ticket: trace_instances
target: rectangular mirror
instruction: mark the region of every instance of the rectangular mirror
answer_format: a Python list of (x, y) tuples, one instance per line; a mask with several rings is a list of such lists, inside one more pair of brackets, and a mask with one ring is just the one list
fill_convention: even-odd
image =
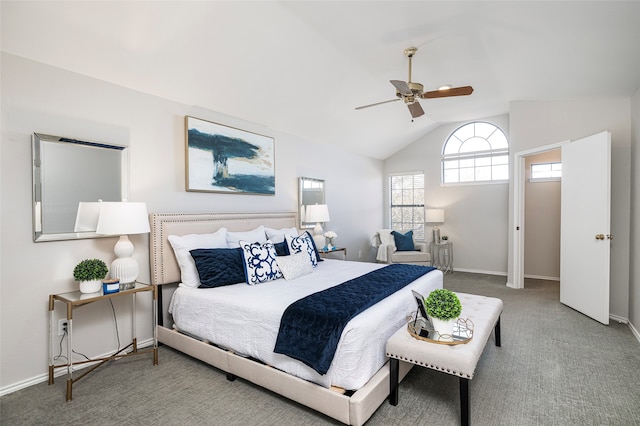
[(95, 233), (95, 224), (97, 220), (96, 209), (83, 209), (81, 213), (88, 211), (96, 217), (88, 219), (82, 214), (78, 215), (80, 203), (94, 203), (100, 201), (123, 201), (127, 199), (128, 157), (128, 150), (123, 146), (74, 139), (35, 133), (32, 138), (33, 194), (33, 237), (35, 242), (103, 237)]
[(316, 223), (309, 223), (305, 222), (306, 206), (316, 204), (325, 204), (325, 184), (324, 180), (314, 179), (315, 178), (299, 177), (299, 209), (300, 227), (301, 229), (314, 227)]

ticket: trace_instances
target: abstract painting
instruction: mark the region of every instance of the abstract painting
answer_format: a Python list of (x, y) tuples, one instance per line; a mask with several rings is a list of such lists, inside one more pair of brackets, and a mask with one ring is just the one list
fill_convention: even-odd
[(187, 149), (186, 156), (186, 191), (192, 191), (271, 195), (275, 195), (275, 153), (274, 138), (191, 117), (186, 115), (185, 120)]

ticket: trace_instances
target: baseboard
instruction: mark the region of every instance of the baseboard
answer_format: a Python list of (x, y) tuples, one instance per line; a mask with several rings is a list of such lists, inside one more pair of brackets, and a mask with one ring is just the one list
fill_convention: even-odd
[(631, 322), (628, 322), (627, 324), (638, 341), (640, 344), (640, 333), (634, 326)]
[[(0, 397), (14, 392), (49, 380), (48, 372), (42, 374), (20, 382), (0, 388)], [(153, 345), (153, 338), (151, 338), (146, 340), (137, 342), (139, 348), (145, 348)], [(61, 369), (54, 373), (54, 378), (66, 375), (66, 369), (61, 368)], [(94, 365), (94, 363), (85, 363), (77, 366), (77, 371)], [(113, 351), (100, 355), (96, 355), (95, 358), (112, 356)]]
[(503, 276), (507, 276), (507, 272), (497, 271), (476, 270), (474, 269), (454, 268), (454, 272), (462, 272), (473, 273), (489, 275)]
[(537, 279), (551, 281), (560, 281), (560, 277), (556, 277), (542, 276), (536, 275), (526, 274), (525, 273), (524, 278)]
[(610, 320), (614, 320), (613, 321), (625, 324), (629, 324), (629, 320), (626, 318), (625, 318), (612, 314), (609, 315)]

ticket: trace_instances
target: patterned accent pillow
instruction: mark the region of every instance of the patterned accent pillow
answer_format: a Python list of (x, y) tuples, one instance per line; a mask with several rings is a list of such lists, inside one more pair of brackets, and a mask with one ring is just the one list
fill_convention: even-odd
[(289, 250), (291, 255), (298, 253), (307, 253), (313, 267), (315, 268), (317, 265), (319, 260), (319, 256), (312, 237), (308, 232), (304, 232), (304, 233), (297, 237), (285, 236)]
[(254, 285), (268, 281), (278, 279), (283, 277), (282, 273), (276, 261), (276, 252), (273, 243), (269, 242), (261, 243), (250, 243), (241, 240), (239, 243), (243, 255), (245, 275), (247, 284)]
[(279, 256), (275, 259), (286, 280), (291, 280), (309, 274), (313, 272), (313, 267), (307, 254), (308, 253), (299, 253), (287, 256)]

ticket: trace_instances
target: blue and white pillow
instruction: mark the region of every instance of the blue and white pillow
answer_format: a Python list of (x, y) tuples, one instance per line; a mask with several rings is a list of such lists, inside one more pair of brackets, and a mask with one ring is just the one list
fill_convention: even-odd
[(285, 236), (289, 250), (291, 255), (299, 253), (307, 253), (309, 257), (311, 263), (314, 268), (317, 266), (319, 260), (319, 256), (312, 238), (308, 232), (304, 232), (304, 233), (297, 237), (292, 237), (288, 235)]
[(276, 261), (276, 252), (273, 243), (269, 242), (259, 243), (261, 242), (250, 243), (243, 241), (239, 241), (239, 245), (242, 250), (246, 280), (247, 284), (254, 285), (272, 280), (275, 280), (284, 277)]

